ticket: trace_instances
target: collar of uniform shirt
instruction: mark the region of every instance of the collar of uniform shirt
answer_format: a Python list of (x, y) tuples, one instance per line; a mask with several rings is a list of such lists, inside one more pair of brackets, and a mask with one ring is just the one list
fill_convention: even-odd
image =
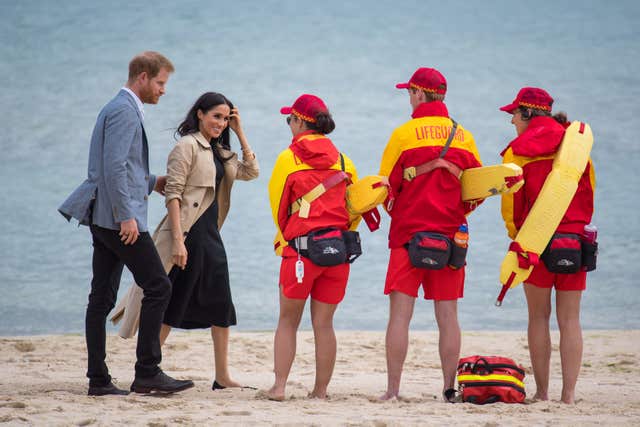
[(131, 94), (140, 112), (143, 119), (144, 121), (144, 109), (142, 101), (139, 98), (132, 90), (127, 87), (125, 87), (121, 88), (126, 91), (130, 94)]

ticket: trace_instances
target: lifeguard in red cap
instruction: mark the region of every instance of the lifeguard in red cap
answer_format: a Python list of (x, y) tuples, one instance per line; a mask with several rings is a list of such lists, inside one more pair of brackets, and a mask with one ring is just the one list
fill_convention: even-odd
[(424, 298), (433, 300), (436, 320), (439, 328), (439, 350), (444, 381), (443, 396), (448, 402), (455, 399), (454, 384), (461, 343), (460, 330), (457, 317), (457, 300), (463, 297), (465, 272), (464, 263), (467, 241), (454, 243), (454, 236), (459, 230), (463, 237), (466, 230), (466, 216), (475, 208), (475, 204), (462, 202), (460, 176), (463, 170), (481, 166), (481, 162), (471, 133), (451, 119), (443, 101), (447, 90), (446, 78), (434, 68), (419, 68), (408, 82), (395, 85), (400, 89), (407, 89), (412, 110), (412, 119), (395, 129), (383, 153), (379, 174), (388, 177), (395, 201), (390, 211), (391, 221), (389, 236), (390, 255), (384, 293), (390, 296), (390, 311), (386, 337), (388, 380), (387, 391), (380, 399), (390, 399), (398, 396), (403, 365), (408, 349), (408, 330), (419, 288), (423, 286)]
[(315, 339), (316, 369), (315, 385), (309, 396), (324, 399), (334, 368), (336, 356), (336, 339), (333, 327), (333, 316), (338, 304), (344, 297), (351, 263), (360, 252), (359, 236), (355, 230), (359, 220), (350, 221), (345, 199), (347, 183), (357, 180), (356, 170), (350, 159), (339, 151), (326, 135), (334, 130), (335, 124), (326, 104), (318, 96), (303, 94), (291, 106), (282, 108), (281, 113), (287, 115), (287, 122), (293, 136), (292, 142), (277, 158), (269, 184), (270, 203), (277, 231), (274, 247), (276, 254), (282, 256), (279, 281), (280, 293), (280, 315), (274, 341), (274, 363), (275, 381), (268, 393), (268, 399), (284, 401), (286, 382), (296, 353), (296, 335), (307, 298), (311, 296), (311, 316)]
[[(529, 316), (528, 330), (529, 350), (537, 389), (534, 399), (548, 400), (548, 394), (551, 345), (549, 326), (552, 288), (556, 288), (556, 309), (560, 335), (560, 349), (563, 382), (561, 400), (566, 403), (575, 403), (575, 389), (582, 359), (582, 334), (579, 316), (582, 291), (586, 289), (586, 270), (595, 268), (595, 257), (592, 266), (584, 265), (579, 271), (572, 273), (555, 273), (550, 271), (546, 264), (551, 258), (550, 248), (559, 248), (564, 257), (558, 259), (561, 268), (570, 270), (572, 262), (570, 255), (575, 247), (580, 264), (589, 250), (595, 243), (595, 236), (587, 236), (587, 242), (582, 236), (591, 220), (593, 212), (595, 177), (593, 167), (590, 160), (579, 180), (577, 190), (550, 243), (524, 284)], [(514, 101), (499, 109), (512, 115), (511, 122), (514, 126), (517, 134), (501, 154), (505, 163), (512, 162), (522, 167), (525, 185), (519, 192), (502, 196), (502, 213), (510, 239), (515, 239), (540, 194), (544, 184), (553, 167), (554, 160), (569, 124), (565, 113), (551, 114), (553, 99), (544, 89), (526, 86), (519, 91)]]

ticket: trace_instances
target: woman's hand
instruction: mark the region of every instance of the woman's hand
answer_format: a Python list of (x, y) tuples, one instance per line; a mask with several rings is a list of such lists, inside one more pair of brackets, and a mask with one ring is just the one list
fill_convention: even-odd
[(240, 115), (238, 108), (233, 108), (229, 117), (229, 126), (236, 134), (240, 143), (243, 154), (243, 159), (254, 159), (255, 155), (248, 144), (247, 140), (242, 128)]
[(164, 196), (165, 194), (165, 189), (167, 177), (165, 176), (157, 176), (156, 178), (156, 182), (153, 190)]
[(185, 269), (187, 261), (187, 251), (183, 239), (174, 239), (172, 246), (172, 262), (183, 270)]
[(237, 134), (241, 133), (242, 131), (241, 119), (240, 116), (239, 111), (235, 106), (231, 111), (231, 113), (229, 117), (229, 127)]

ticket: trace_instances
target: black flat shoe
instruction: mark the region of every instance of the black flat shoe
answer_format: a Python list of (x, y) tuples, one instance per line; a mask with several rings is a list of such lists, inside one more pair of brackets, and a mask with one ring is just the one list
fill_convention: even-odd
[(443, 398), (445, 402), (452, 403), (459, 403), (461, 402), (461, 398), (456, 390), (452, 388), (448, 389), (443, 392)]
[(111, 381), (107, 385), (103, 386), (89, 386), (88, 393), (89, 396), (95, 396), (116, 395), (128, 395), (129, 391), (117, 388)]
[(131, 392), (146, 394), (152, 393), (163, 394), (169, 394), (185, 390), (194, 386), (193, 380), (178, 380), (166, 375), (162, 370), (159, 373), (152, 377), (136, 377), (131, 386)]
[[(228, 388), (224, 386), (219, 383), (215, 380), (214, 381), (212, 385), (212, 390), (220, 390)], [(242, 386), (238, 387), (242, 390), (247, 389), (253, 390), (257, 390), (257, 388), (256, 387), (248, 386)]]

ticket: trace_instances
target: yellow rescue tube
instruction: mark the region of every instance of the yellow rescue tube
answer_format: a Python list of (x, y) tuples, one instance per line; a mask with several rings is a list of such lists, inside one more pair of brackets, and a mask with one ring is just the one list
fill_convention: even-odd
[(534, 266), (520, 267), (522, 257), (529, 258), (528, 252), (538, 256), (543, 252), (567, 210), (577, 190), (580, 179), (588, 163), (593, 143), (593, 135), (589, 125), (575, 120), (566, 130), (563, 140), (553, 162), (552, 170), (546, 179), (537, 199), (514, 240), (523, 249), (519, 254), (511, 250), (506, 254), (501, 266), (500, 281), (504, 286), (514, 287), (528, 278)]
[(462, 200), (467, 201), (480, 200), (492, 196), (517, 192), (523, 186), (524, 182), (522, 175), (523, 171), (519, 166), (513, 163), (506, 163), (504, 164), (472, 168), (464, 170), (461, 177)]
[(384, 202), (388, 196), (388, 189), (383, 177), (376, 175), (370, 175), (362, 178), (358, 181), (348, 186), (346, 194), (347, 209), (352, 216), (360, 215), (373, 209)]
[[(524, 183), (522, 176), (522, 169), (514, 163), (502, 164), (468, 169), (464, 170), (461, 177), (462, 201), (469, 201), (480, 200), (491, 196), (516, 192), (521, 188)], [(380, 204), (384, 203), (388, 196), (388, 190), (383, 177), (377, 175), (365, 176), (357, 182), (347, 187), (347, 206), (349, 213), (353, 216), (360, 215), (373, 209)]]

